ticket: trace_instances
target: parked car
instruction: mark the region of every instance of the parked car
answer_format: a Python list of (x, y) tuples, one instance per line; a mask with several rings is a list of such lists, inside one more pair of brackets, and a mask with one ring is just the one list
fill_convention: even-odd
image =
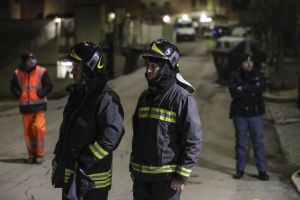
[(231, 28), (229, 26), (219, 25), (211, 29), (211, 34), (214, 36), (212, 37), (219, 38), (223, 36), (229, 36), (231, 33)]
[(194, 27), (192, 23), (193, 22), (187, 22), (183, 23), (176, 23), (175, 26), (176, 39), (177, 41), (188, 40), (194, 41), (196, 37), (196, 32)]

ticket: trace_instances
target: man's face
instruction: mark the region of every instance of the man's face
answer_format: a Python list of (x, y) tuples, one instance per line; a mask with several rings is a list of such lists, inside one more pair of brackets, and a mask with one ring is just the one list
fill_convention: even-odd
[(35, 58), (31, 57), (30, 57), (26, 60), (25, 65), (27, 68), (32, 68), (36, 63)]
[(71, 73), (72, 73), (74, 81), (76, 84), (80, 83), (83, 78), (83, 64), (74, 62), (72, 63), (73, 67)]
[(245, 71), (251, 71), (253, 68), (253, 62), (249, 56), (247, 59), (248, 60), (243, 61), (242, 64), (242, 69)]
[(150, 61), (148, 62), (147, 63), (146, 73), (148, 80), (152, 80), (158, 77), (159, 76), (160, 66), (156, 63)]

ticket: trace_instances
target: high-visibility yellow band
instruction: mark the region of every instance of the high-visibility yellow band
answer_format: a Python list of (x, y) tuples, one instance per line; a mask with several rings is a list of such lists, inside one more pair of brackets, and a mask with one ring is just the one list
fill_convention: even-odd
[(176, 123), (176, 120), (174, 119), (159, 115), (155, 114), (139, 114), (139, 118), (149, 118), (158, 119), (164, 121), (166, 121), (172, 123)]
[(165, 54), (154, 44), (156, 43), (154, 43), (151, 48), (152, 48), (152, 50), (158, 53), (163, 56), (165, 56)]
[(99, 69), (103, 68), (104, 64), (100, 65), (102, 64), (100, 64), (102, 59), (101, 57), (99, 61), (98, 60), (97, 68)]
[(176, 123), (176, 114), (175, 112), (163, 109), (154, 107), (141, 107), (138, 109), (139, 113), (139, 118), (149, 118), (158, 119), (164, 121), (166, 121), (172, 123)]
[(188, 177), (190, 176), (190, 174), (182, 172), (183, 171), (177, 171), (175, 172), (183, 176)]
[(110, 179), (112, 178), (108, 179), (104, 181), (96, 181), (95, 184), (95, 188), (103, 188), (111, 185), (112, 179)]
[(188, 172), (186, 173), (191, 173), (192, 170), (187, 168), (181, 167), (183, 166), (179, 166), (177, 167), (183, 171)]
[(89, 177), (94, 181), (102, 181), (107, 179), (111, 177), (112, 175), (112, 170), (110, 170), (107, 172), (92, 174), (90, 174)]
[(177, 165), (171, 165), (155, 166), (149, 166), (137, 164), (133, 162), (130, 162), (132, 169), (135, 171), (143, 173), (153, 174), (168, 173), (175, 172), (176, 170)]
[(105, 154), (105, 156), (109, 154), (109, 153), (102, 148), (96, 141), (94, 144), (94, 145), (98, 151), (99, 150), (104, 156)]
[(178, 166), (176, 172), (177, 173), (183, 176), (188, 177), (189, 177), (192, 171), (191, 169), (188, 169), (181, 166)]
[(161, 113), (169, 115), (176, 116), (176, 113), (175, 112), (160, 108), (152, 107), (141, 107), (140, 106), (139, 111), (152, 111)]
[(103, 159), (105, 156), (109, 154), (109, 153), (102, 148), (96, 141), (94, 144), (89, 145), (89, 148), (93, 154), (93, 155), (99, 159)]
[(75, 53), (74, 48), (69, 55), (70, 56), (80, 61), (82, 61), (82, 59)]
[(191, 169), (185, 168), (181, 166), (173, 165), (154, 166), (150, 166), (142, 165), (135, 163), (131, 161), (130, 164), (132, 169), (135, 171), (142, 173), (152, 174), (169, 173), (175, 172), (183, 176), (188, 177), (189, 177), (192, 171)]
[(74, 171), (70, 169), (65, 169), (64, 179), (64, 183), (68, 183), (68, 181), (71, 175), (74, 174)]
[(93, 145), (89, 145), (89, 148), (93, 154), (93, 155), (99, 159), (103, 159), (103, 155), (102, 157), (97, 151)]
[(94, 183), (95, 184), (94, 188), (103, 188), (108, 186), (111, 185), (112, 179), (112, 170), (110, 169), (109, 171), (105, 172), (90, 174), (88, 175)]

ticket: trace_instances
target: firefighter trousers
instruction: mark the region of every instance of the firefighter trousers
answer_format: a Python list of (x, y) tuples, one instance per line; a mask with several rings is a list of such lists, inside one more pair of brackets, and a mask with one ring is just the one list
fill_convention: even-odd
[(171, 181), (148, 181), (136, 180), (135, 178), (133, 186), (133, 194), (134, 200), (178, 200), (180, 199), (181, 191), (176, 191), (172, 189), (171, 188)]
[(35, 158), (39, 156), (43, 156), (44, 155), (45, 135), (46, 128), (45, 127), (45, 112), (43, 111), (38, 111), (40, 112), (29, 113), (23, 114), (23, 119), (24, 137), (29, 157), (30, 158)]

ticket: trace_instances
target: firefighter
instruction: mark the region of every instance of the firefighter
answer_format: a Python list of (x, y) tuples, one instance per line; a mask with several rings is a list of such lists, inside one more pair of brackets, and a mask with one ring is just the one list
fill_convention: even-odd
[(149, 88), (140, 95), (132, 120), (133, 124), (133, 134), (132, 149), (130, 161), (130, 170), (133, 181), (133, 192), (134, 200), (175, 200), (180, 199), (180, 195), (186, 181), (190, 175), (193, 167), (197, 160), (200, 152), (202, 141), (202, 130), (196, 102), (190, 92), (193, 92), (193, 87), (180, 76), (178, 66), (179, 52), (176, 46), (168, 41), (163, 39), (159, 39), (151, 43), (147, 51), (141, 55), (146, 63), (146, 71), (145, 75)]
[(19, 108), (22, 115), (23, 119), (24, 136), (29, 157), (28, 158), (28, 163), (40, 163), (43, 161), (43, 157), (45, 153), (44, 149), (45, 141), (45, 134), (46, 130), (45, 123), (45, 112), (47, 108), (47, 95), (53, 90), (53, 85), (50, 77), (46, 69), (46, 68), (37, 65), (37, 60), (34, 55), (30, 52), (25, 52), (21, 54), (21, 63), (15, 71), (12, 77), (10, 87), (11, 91), (15, 97), (19, 100)]
[(89, 42), (82, 42), (75, 45), (69, 52), (66, 58), (72, 62), (73, 68), (71, 72), (73, 76), (74, 82), (66, 88), (69, 93), (68, 101), (63, 112), (63, 120), (60, 129), (59, 138), (54, 151), (55, 156), (52, 163), (52, 184), (58, 188), (63, 188), (63, 194), (62, 199), (95, 200), (106, 200), (108, 197), (108, 192), (111, 187), (112, 177), (112, 152), (117, 148), (124, 133), (123, 123), (124, 115), (119, 97), (107, 83), (108, 79), (103, 61), (103, 52), (99, 45)]

